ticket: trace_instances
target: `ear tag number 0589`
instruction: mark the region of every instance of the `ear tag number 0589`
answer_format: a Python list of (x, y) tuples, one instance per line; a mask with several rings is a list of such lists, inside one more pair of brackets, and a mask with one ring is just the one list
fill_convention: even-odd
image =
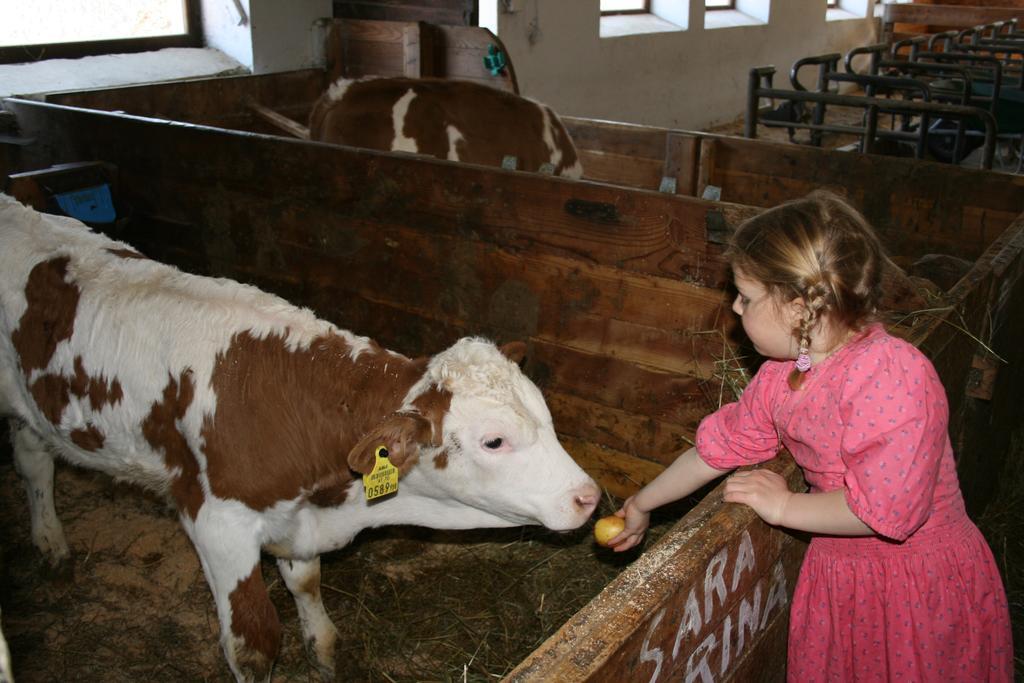
[(363, 475), (363, 483), (366, 500), (369, 501), (398, 491), (398, 470), (390, 461), (388, 457), (389, 453), (386, 447), (382, 445), (375, 448), (375, 461), (373, 469), (370, 473)]

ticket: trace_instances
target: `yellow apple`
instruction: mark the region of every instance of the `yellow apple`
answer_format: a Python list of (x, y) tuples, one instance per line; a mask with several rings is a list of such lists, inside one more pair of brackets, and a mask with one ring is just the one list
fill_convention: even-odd
[(625, 528), (625, 523), (623, 519), (614, 515), (609, 515), (598, 520), (595, 525), (594, 530), (594, 534), (596, 542), (603, 547), (607, 547), (609, 541), (620, 533)]

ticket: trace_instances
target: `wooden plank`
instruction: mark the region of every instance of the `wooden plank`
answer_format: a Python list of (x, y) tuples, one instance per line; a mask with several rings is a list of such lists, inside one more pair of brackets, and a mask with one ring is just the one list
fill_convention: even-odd
[(676, 181), (676, 193), (695, 196), (700, 135), (692, 132), (637, 126), (569, 117), (562, 118), (579, 151), (587, 178), (647, 189), (658, 189), (666, 176)]
[[(421, 25), (417, 23), (410, 23), (403, 26), (402, 35), (403, 70), (401, 75), (411, 78), (420, 78), (424, 76), (423, 63), (423, 52), (420, 38), (421, 34)], [(428, 63), (433, 61), (427, 56)], [(433, 73), (428, 70), (427, 74)]]
[[(701, 418), (718, 405), (718, 385), (713, 382), (706, 384), (688, 374), (674, 373), (632, 363), (624, 359), (593, 354), (534, 338), (525, 368), (544, 391), (561, 393), (585, 399), (598, 405), (664, 422), (681, 425), (688, 428), (695, 427)], [(692, 353), (685, 345), (677, 353), (681, 355)], [(660, 460), (660, 454), (650, 453), (650, 457)]]
[(350, 22), (334, 22), (330, 23), (324, 43), (324, 64), (328, 77), (328, 82), (332, 83), (344, 75), (346, 56), (345, 51), (350, 39), (349, 32)]
[[(722, 679), (723, 683), (781, 683), (786, 680), (789, 616), (788, 609), (775, 612), (768, 624), (761, 628), (755, 644), (740, 646), (739, 639), (730, 643), (732, 653), (738, 649), (735, 663), (727, 678)], [(789, 563), (794, 561), (794, 556), (798, 557), (797, 562), (802, 561), (803, 554), (798, 547), (787, 551), (784, 562)]]
[[(663, 161), (665, 154), (665, 135), (672, 130), (667, 129), (566, 116), (561, 116), (562, 121), (579, 149), (597, 151), (627, 157), (635, 157)], [(698, 134), (685, 132), (692, 135)]]
[(629, 455), (594, 442), (585, 441), (559, 432), (560, 441), (574, 459), (602, 488), (608, 494), (623, 500), (657, 477), (665, 469), (663, 465)]
[[(755, 650), (763, 657), (757, 638), (774, 627), (773, 619), (786, 612), (804, 546), (791, 537), (765, 526), (748, 507), (723, 504), (720, 485), (700, 502), (660, 542), (646, 552), (505, 678), (511, 683), (558, 680), (585, 681), (659, 681), (696, 679), (705, 665), (716, 679), (731, 680), (734, 672), (751, 670), (744, 655)], [(794, 487), (801, 485), (798, 470), (789, 458), (781, 458), (768, 465), (788, 478)], [(723, 657), (723, 642), (729, 642), (729, 657)]]
[[(716, 149), (720, 143), (716, 139), (704, 138), (701, 142), (696, 183), (694, 195), (702, 198), (710, 184), (721, 189), (721, 185), (714, 185), (718, 180), (714, 173), (723, 173), (722, 169), (717, 169)], [(728, 201), (741, 201), (728, 196)]]
[(250, 99), (246, 105), (260, 117), (270, 123), (277, 128), (299, 139), (309, 139), (309, 128), (300, 124), (293, 120), (255, 102)]
[(955, 254), (976, 259), (990, 242), (1024, 209), (1024, 177), (956, 168), (943, 164), (870, 155), (826, 153), (797, 146), (715, 136), (702, 150), (703, 182), (722, 187), (722, 199), (765, 208), (806, 195), (810, 190), (827, 188), (847, 197), (881, 233), (889, 249), (899, 257), (938, 252)]
[(700, 140), (696, 136), (675, 132), (666, 133), (664, 160), (662, 179), (670, 179), (676, 193), (694, 197), (697, 183), (698, 161)]
[[(483, 331), (502, 340), (530, 338), (551, 343), (556, 357), (538, 356), (538, 372), (551, 387), (570, 387), (581, 396), (605, 397), (608, 405), (622, 408), (623, 394), (601, 387), (602, 382), (621, 377), (642, 392), (644, 410), (690, 424), (706, 411), (695, 403), (707, 404), (701, 388), (688, 381), (679, 384), (675, 378), (711, 373), (724, 336), (694, 334), (678, 311), (688, 311), (701, 289), (676, 281), (655, 289), (616, 280), (612, 271), (600, 268), (593, 273), (573, 272), (565, 259), (523, 257), (477, 245), (460, 245), (445, 238), (431, 246), (432, 238), (407, 229), (376, 228), (377, 235), (347, 236), (340, 242), (309, 236), (321, 246), (313, 250), (294, 244), (295, 236), (269, 237), (274, 228), (255, 217), (246, 219), (258, 233), (269, 235), (258, 244), (223, 241), (213, 215), (205, 214), (192, 238), (186, 230), (176, 230), (173, 237), (196, 245), (206, 254), (204, 270), (258, 284), (279, 293), (301, 294), (303, 302), (330, 319), (364, 333), (380, 334), (379, 326), (365, 327), (368, 317), (396, 321), (395, 328), (415, 328), (431, 317), (454, 329)], [(622, 363), (599, 372), (600, 356), (596, 367), (566, 356), (571, 351), (577, 354), (614, 354)], [(284, 220), (323, 225), (321, 235), (344, 229), (344, 223), (330, 224), (330, 218), (305, 212)], [(352, 315), (335, 302), (370, 301), (378, 310), (348, 322)], [(174, 194), (183, 193), (201, 202), (207, 201), (207, 191), (197, 185), (163, 183)], [(634, 368), (629, 363), (656, 366), (670, 360), (672, 376)], [(439, 272), (430, 265), (445, 252), (451, 255), (451, 270)], [(434, 347), (398, 345), (404, 351), (417, 354), (438, 349)], [(665, 298), (665, 306), (642, 308), (653, 296)], [(707, 326), (734, 322), (719, 309), (708, 309), (723, 322)], [(545, 296), (555, 282), (564, 283), (564, 292)], [(131, 241), (148, 254), (150, 245), (136, 240)], [(254, 200), (231, 198), (233, 203), (243, 204)], [(417, 254), (417, 258), (402, 258), (402, 254)]]
[(403, 76), (405, 69), (405, 56), (403, 48), (406, 28), (410, 22), (387, 22), (345, 19), (336, 19), (331, 24), (325, 44), (325, 60), (332, 82), (340, 77), (354, 78), (366, 75), (391, 76)]
[(584, 170), (584, 177), (589, 180), (612, 183), (641, 189), (656, 190), (659, 186), (664, 164), (657, 160), (645, 159), (598, 151), (577, 149), (578, 155)]
[[(648, 630), (637, 633), (586, 680), (624, 680), (627, 675), (650, 672), (650, 680), (641, 674), (640, 680), (681, 681), (706, 679), (748, 683), (753, 680), (784, 680), (785, 647), (779, 652), (770, 652), (768, 648), (779, 640), (783, 626), (788, 624), (789, 602), (804, 550), (803, 544), (790, 537), (752, 529), (732, 547), (726, 546), (714, 554), (699, 578), (692, 583), (685, 599), (679, 594), (679, 604), (668, 603), (656, 613), (664, 616), (656, 629), (652, 623)], [(767, 671), (757, 668), (775, 663), (775, 667)], [(657, 666), (657, 654), (661, 656), (661, 667)], [(756, 666), (750, 659), (759, 660)], [(755, 670), (757, 675), (748, 677)]]
[(202, 79), (101, 89), (52, 93), (45, 95), (45, 101), (71, 106), (110, 111), (123, 111), (135, 115), (214, 126), (237, 127), (251, 123), (254, 117), (245, 104), (251, 100), (297, 121), (306, 121), (312, 102), (325, 90), (327, 83), (324, 72), (318, 68), (277, 74)]
[[(699, 278), (672, 278), (659, 264), (630, 266), (622, 257), (621, 239), (629, 239), (630, 231), (612, 232), (600, 230), (570, 242), (575, 251), (565, 250), (543, 225), (533, 225), (545, 212), (537, 205), (512, 230), (499, 211), (493, 213), (478, 201), (474, 239), (458, 228), (461, 213), (436, 219), (420, 213), (423, 229), (408, 228), (402, 219), (408, 204), (392, 215), (390, 205), (368, 220), (362, 208), (312, 205), (304, 196), (290, 202), (283, 196), (267, 197), (258, 184), (232, 183), (234, 189), (225, 190), (226, 174), (217, 185), (202, 179), (207, 173), (196, 168), (187, 176), (183, 167), (172, 176), (160, 175), (160, 185), (172, 194), (194, 196), (209, 209), (189, 220), (203, 228), (209, 262), (244, 277), (261, 269), (299, 274), (310, 288), (325, 291), (355, 283), (361, 296), (400, 303), (410, 310), (431, 310), (435, 301), (444, 301), (454, 320), (510, 319), (507, 313), (489, 311), (490, 297), (507, 297), (510, 286), (545, 295), (541, 303), (531, 303), (537, 314), (518, 325), (524, 330), (565, 343), (584, 345), (593, 352), (611, 349), (638, 362), (693, 344), (691, 335), (716, 329), (732, 316), (724, 315), (725, 299), (721, 291), (694, 284)], [(232, 241), (219, 205), (225, 201), (234, 207), (235, 220), (245, 220), (255, 234), (264, 235), (255, 246)], [(681, 373), (694, 368), (693, 362), (680, 357), (677, 368)], [(325, 165), (341, 171), (346, 165), (336, 160)], [(405, 253), (419, 256), (406, 262), (398, 258)], [(661, 252), (660, 238), (647, 246)], [(439, 273), (435, 264), (447, 263)], [(701, 234), (703, 225), (691, 226)], [(638, 246), (631, 242), (628, 254)]]
[[(715, 329), (725, 317), (722, 292), (694, 286), (684, 282), (630, 275), (606, 266), (592, 266), (558, 256), (496, 250), (487, 244), (378, 224), (371, 230), (357, 228), (352, 238), (360, 244), (350, 253), (300, 246), (283, 234), (276, 240), (274, 257), (288, 273), (301, 274), (301, 286), (333, 296), (353, 295), (421, 314), (437, 311), (439, 301), (450, 322), (466, 326), (468, 321), (493, 321), (490, 327), (514, 328), (530, 336), (591, 353), (607, 355), (681, 374), (711, 372), (712, 357), (692, 358), (684, 353), (685, 343), (694, 333)], [(210, 258), (211, 267), (243, 279), (267, 267), (265, 262), (242, 262), (225, 250), (224, 255)], [(352, 229), (342, 221), (318, 216), (325, 231)], [(404, 266), (403, 258), (420, 253), (424, 266)], [(186, 190), (202, 199), (204, 191), (197, 187)], [(388, 242), (402, 245), (401, 250), (386, 247)], [(430, 270), (430, 265), (445, 264), (441, 270)], [(253, 215), (254, 226), (260, 229), (261, 221)], [(208, 229), (219, 229), (211, 218)], [(374, 277), (378, 273), (388, 273), (386, 278)]]
[[(293, 140), (262, 138), (182, 126), (153, 127), (147, 122), (105, 113), (68, 110), (41, 103), (7, 101), (25, 115), (25, 125), (56, 126), (53, 134), (74, 122), (83, 132), (64, 154), (125, 159), (121, 173), (150, 182), (171, 183), (187, 180), (188, 185), (225, 187), (248, 193), (246, 197), (271, 206), (272, 212), (237, 203), (230, 210), (248, 215), (262, 225), (288, 217), (315, 242), (323, 228), (302, 223), (300, 214), (309, 211), (329, 217), (326, 225), (363, 218), (409, 224), (411, 220), (442, 235), (474, 234), (517, 252), (525, 249), (568, 257), (643, 275), (676, 279), (703, 287), (714, 287), (728, 280), (720, 248), (705, 241), (708, 223), (737, 221), (753, 213), (744, 207), (716, 205), (688, 198), (478, 167), (398, 154), (372, 153)], [(109, 142), (136, 139), (141, 149), (168, 149), (157, 169), (148, 170), (140, 156)], [(297, 180), (289, 185), (289, 197), (272, 197), (262, 190), (268, 168)], [(222, 160), (247, 158), (245, 166)]]
[(365, 76), (398, 77), (404, 75), (405, 67), (405, 55), (402, 43), (379, 43), (364, 41), (352, 40), (347, 45), (343, 71), (342, 75), (347, 78), (359, 78)]
[(436, 76), (439, 70), (435, 57), (436, 51), (436, 33), (429, 24), (419, 22), (403, 26), (403, 52), (404, 58), (403, 75), (410, 78), (418, 78)]
[[(560, 433), (597, 443), (626, 454), (631, 458), (656, 461), (666, 465), (671, 463), (678, 455), (692, 444), (699, 419), (687, 427), (660, 421), (644, 415), (626, 410), (618, 410), (599, 405), (582, 397), (548, 391), (545, 395), (553, 415), (558, 415), (557, 427)], [(704, 416), (711, 410), (705, 408)]]

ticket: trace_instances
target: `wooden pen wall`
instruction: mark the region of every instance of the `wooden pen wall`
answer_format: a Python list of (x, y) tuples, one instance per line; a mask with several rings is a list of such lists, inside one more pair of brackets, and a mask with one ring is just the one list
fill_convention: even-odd
[(707, 227), (735, 222), (757, 210), (558, 179), (268, 137), (237, 134), (43, 105), (13, 104), (28, 133), (54, 142), (48, 162), (96, 158), (117, 165), (121, 198), (137, 216), (120, 236), (152, 257), (190, 270), (248, 281), (315, 310), (319, 315), (410, 354), (437, 352), (465, 333), (531, 341), (528, 370), (544, 389), (570, 451), (613, 493), (624, 496), (652, 477), (686, 445), (701, 418), (717, 405), (719, 390), (708, 383), (735, 318), (727, 314), (726, 271), (718, 246), (706, 240)]

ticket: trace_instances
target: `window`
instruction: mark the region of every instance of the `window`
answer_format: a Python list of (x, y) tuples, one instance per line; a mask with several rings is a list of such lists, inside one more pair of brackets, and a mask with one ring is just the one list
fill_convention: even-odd
[(826, 0), (826, 4), (827, 8), (837, 8), (838, 6), (838, 0)]
[(722, 0), (705, 0), (704, 28), (709, 30), (716, 29), (725, 29), (746, 26), (762, 25), (768, 23), (772, 0), (733, 0), (729, 2)]
[(116, 52), (136, 52), (171, 47), (198, 47), (203, 43), (199, 17), (199, 0), (82, 0), (72, 3), (62, 0), (34, 0), (30, 2), (0, 2), (0, 63), (14, 63), (54, 58), (71, 58)]
[(649, 0), (600, 0), (600, 10), (602, 14), (649, 13)]
[(685, 31), (689, 17), (689, 3), (676, 0), (601, 0), (599, 5), (601, 10), (599, 35), (603, 39), (646, 34)]

